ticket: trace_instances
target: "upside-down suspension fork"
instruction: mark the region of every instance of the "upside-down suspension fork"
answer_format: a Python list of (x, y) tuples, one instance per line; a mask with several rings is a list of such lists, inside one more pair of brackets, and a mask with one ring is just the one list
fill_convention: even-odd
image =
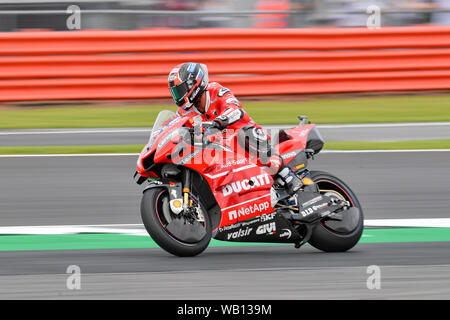
[(191, 183), (191, 174), (190, 170), (186, 169), (184, 171), (183, 169), (182, 183), (183, 203), (183, 208), (185, 212), (189, 206), (189, 195), (191, 191), (190, 189)]

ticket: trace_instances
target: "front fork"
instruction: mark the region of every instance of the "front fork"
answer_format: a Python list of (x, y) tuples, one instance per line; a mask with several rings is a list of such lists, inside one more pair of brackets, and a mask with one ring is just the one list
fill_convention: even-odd
[(190, 206), (189, 195), (191, 191), (191, 173), (189, 170), (185, 170), (183, 171), (182, 182), (183, 202), (183, 209), (185, 214)]
[[(171, 171), (171, 174), (162, 174), (163, 178), (157, 180), (155, 179), (149, 180), (150, 184), (144, 191), (150, 188), (162, 186), (165, 186), (169, 192), (169, 204), (172, 212), (177, 215), (183, 212), (186, 214), (191, 210), (192, 202), (191, 198), (192, 174), (191, 170), (184, 169), (181, 173), (181, 179), (175, 179), (175, 177), (181, 172)], [(170, 179), (171, 175), (174, 179)], [(145, 177), (144, 181), (148, 179)]]

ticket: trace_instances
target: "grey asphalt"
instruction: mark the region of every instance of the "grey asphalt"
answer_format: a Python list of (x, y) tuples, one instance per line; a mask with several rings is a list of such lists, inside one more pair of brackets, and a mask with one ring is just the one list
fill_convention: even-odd
[[(0, 298), (38, 299), (43, 298), (68, 299), (187, 299), (298, 299), (302, 298), (323, 299), (421, 298), (450, 299), (450, 243), (401, 243), (359, 244), (351, 251), (344, 253), (323, 253), (309, 246), (297, 250), (290, 246), (241, 247), (209, 248), (200, 256), (193, 258), (176, 258), (159, 249), (0, 252)], [(2, 226), (131, 223), (141, 223), (139, 212), (140, 188), (131, 179), (136, 160), (136, 156), (92, 157), (77, 157), (0, 158), (0, 210)], [(450, 152), (403, 152), (399, 153), (323, 153), (311, 162), (310, 169), (329, 171), (346, 181), (356, 193), (363, 207), (366, 219), (393, 218), (429, 218), (450, 217), (450, 186), (448, 182), (448, 166), (450, 162)], [(82, 290), (68, 290), (66, 286), (68, 265), (78, 265), (82, 272)], [(381, 290), (369, 290), (366, 285), (368, 265), (376, 265), (381, 267)]]
[[(146, 144), (150, 132), (150, 128), (90, 128), (88, 129), (48, 129), (32, 130), (28, 129), (18, 130), (0, 130), (0, 146), (39, 146), (62, 145), (111, 145)], [(320, 131), (326, 141), (388, 141), (417, 140), (450, 139), (450, 123), (393, 124), (340, 125), (318, 125)], [(277, 126), (263, 126), (268, 130), (279, 128), (288, 128), (293, 126), (282, 125)]]
[[(442, 299), (448, 300), (450, 296), (450, 265), (442, 266), (415, 266), (401, 267), (381, 266), (381, 286), (379, 290), (367, 288), (367, 266), (357, 267), (303, 269), (299, 268), (288, 270), (283, 269), (269, 270), (234, 270), (226, 271), (204, 270), (200, 272), (167, 272), (81, 274), (81, 290), (68, 290), (65, 286), (69, 275), (10, 276), (0, 277), (0, 285), (4, 291), (0, 293), (0, 299), (156, 299), (179, 300), (179, 306), (183, 306), (187, 300), (256, 300), (255, 303), (267, 305), (266, 299), (282, 300), (305, 299)], [(201, 301), (187, 303), (191, 306), (203, 305)]]
[[(288, 246), (210, 248), (201, 255), (194, 258), (179, 258), (171, 256), (159, 249), (16, 252), (0, 252), (0, 299), (199, 299), (450, 299), (450, 243), (431, 243), (360, 244), (347, 253), (323, 253), (309, 246), (298, 250)], [(70, 265), (79, 266), (81, 273), (81, 290), (68, 290), (66, 284), (71, 274), (65, 274)], [(380, 268), (380, 289), (368, 289), (367, 282), (372, 273), (367, 267), (376, 265)]]
[[(0, 226), (93, 224), (132, 223), (141, 223), (139, 209), (140, 198), (142, 187), (135, 184), (132, 178), (135, 168), (137, 156), (87, 157), (67, 157), (0, 158)], [(356, 193), (363, 207), (366, 219), (397, 218), (450, 218), (450, 185), (448, 181), (450, 152), (427, 152), (377, 153), (329, 153), (319, 154), (310, 164), (310, 169), (328, 171), (343, 179)]]

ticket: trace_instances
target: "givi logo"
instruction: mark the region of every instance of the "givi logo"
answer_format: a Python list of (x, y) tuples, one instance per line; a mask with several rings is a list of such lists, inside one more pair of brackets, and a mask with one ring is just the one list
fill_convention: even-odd
[(273, 222), (269, 224), (265, 224), (258, 227), (256, 231), (256, 234), (260, 235), (263, 234), (274, 234), (276, 230), (276, 226), (275, 222)]
[(222, 188), (223, 194), (224, 196), (228, 196), (232, 194), (233, 193), (238, 193), (242, 191), (243, 190), (248, 190), (253, 188), (256, 187), (262, 186), (270, 183), (269, 175), (267, 174), (263, 174), (256, 176), (249, 179), (245, 179), (241, 181), (233, 182), (230, 184), (226, 185)]

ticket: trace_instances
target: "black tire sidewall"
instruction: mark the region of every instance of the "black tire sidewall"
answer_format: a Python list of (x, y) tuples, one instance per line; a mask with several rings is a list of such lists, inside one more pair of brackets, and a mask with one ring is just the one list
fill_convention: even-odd
[(320, 250), (328, 252), (341, 252), (349, 250), (356, 245), (361, 237), (364, 227), (364, 219), (362, 207), (353, 191), (340, 179), (328, 173), (320, 171), (311, 171), (310, 177), (314, 181), (318, 181), (322, 179), (328, 180), (336, 184), (345, 191), (352, 201), (354, 206), (360, 208), (360, 218), (357, 227), (351, 233), (345, 234), (336, 233), (326, 227), (320, 223), (315, 229), (308, 243)]
[(141, 215), (145, 228), (151, 237), (161, 248), (174, 255), (182, 257), (194, 256), (203, 252), (207, 247), (211, 239), (212, 231), (210, 218), (202, 206), (202, 208), (204, 213), (206, 226), (206, 235), (200, 242), (193, 244), (184, 243), (174, 238), (165, 230), (157, 216), (157, 203), (160, 199), (160, 197), (167, 189), (159, 187), (147, 189), (144, 193), (141, 202)]

